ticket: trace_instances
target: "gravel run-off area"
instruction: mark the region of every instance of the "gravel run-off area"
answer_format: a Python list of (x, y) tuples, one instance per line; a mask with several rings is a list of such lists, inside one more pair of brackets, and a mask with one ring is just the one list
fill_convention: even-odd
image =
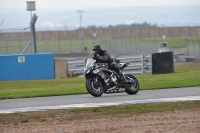
[(154, 113), (136, 114), (128, 114), (106, 115), (101, 116), (93, 114), (92, 115), (88, 114), (72, 114), (72, 116), (66, 115), (65, 114), (54, 117), (49, 117), (44, 120), (39, 120), (35, 119), (27, 122), (13, 123), (0, 123), (0, 132), (3, 133), (200, 133), (200, 109), (192, 109), (188, 110), (174, 111), (167, 112), (157, 113), (159, 112)]

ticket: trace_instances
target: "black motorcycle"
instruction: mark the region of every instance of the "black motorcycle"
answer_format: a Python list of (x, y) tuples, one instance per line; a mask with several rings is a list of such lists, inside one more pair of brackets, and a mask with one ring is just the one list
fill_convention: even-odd
[[(128, 94), (134, 94), (138, 93), (139, 89), (139, 83), (138, 81), (133, 75), (129, 74), (124, 74), (125, 78), (126, 76), (126, 82), (124, 83), (120, 83), (119, 85), (119, 80), (120, 78), (118, 74), (114, 71), (107, 69), (109, 68), (106, 64), (100, 63), (94, 63), (97, 61), (90, 58), (88, 59), (87, 60), (86, 65), (84, 69), (85, 76), (86, 80), (86, 88), (89, 93), (93, 96), (95, 97), (99, 97), (104, 93), (116, 93), (125, 92)], [(118, 63), (119, 66), (121, 70), (122, 70), (130, 64), (126, 62), (127, 63)]]

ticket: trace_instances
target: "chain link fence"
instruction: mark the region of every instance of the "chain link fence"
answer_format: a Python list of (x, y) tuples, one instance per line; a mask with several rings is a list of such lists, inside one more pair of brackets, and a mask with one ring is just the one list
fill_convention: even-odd
[[(90, 52), (92, 49), (93, 44), (98, 43), (102, 45), (103, 49), (104, 49), (108, 50), (111, 54), (122, 55), (127, 55), (131, 54), (136, 55), (146, 53), (153, 53), (158, 52), (159, 47), (160, 47), (157, 41), (148, 40), (140, 39), (125, 38), (121, 39), (109, 39), (106, 38), (102, 39), (92, 40), (87, 39), (87, 40), (82, 39), (78, 40), (49, 40), (37, 41), (37, 52), (40, 53), (52, 52), (53, 53), (63, 53), (61, 54), (70, 53), (75, 53)], [(1, 41), (0, 44), (0, 54), (19, 54), (23, 49), (28, 41), (29, 40), (25, 41)], [(31, 53), (31, 46), (29, 46), (25, 53)]]
[(195, 58), (199, 60), (200, 58), (200, 40), (185, 40), (185, 47), (175, 48), (171, 48), (171, 52), (172, 50), (175, 54), (180, 55), (186, 56), (189, 57)]
[[(79, 40), (68, 39), (64, 40), (65, 39), (59, 40), (47, 40), (37, 41), (37, 52), (40, 53), (48, 53), (63, 54), (82, 53), (86, 53), (90, 54), (91, 53), (93, 44), (98, 43), (102, 45), (103, 49), (104, 49), (108, 50), (110, 54), (117, 55), (135, 55), (146, 54), (157, 53), (162, 47), (162, 45), (161, 40), (151, 39), (128, 38), (108, 38), (94, 39), (96, 38), (90, 39), (83, 39), (83, 38)], [(182, 47), (176, 48), (170, 48), (170, 51), (173, 51), (175, 55), (176, 54), (180, 54), (188, 56), (192, 56), (199, 59), (200, 57), (200, 38), (199, 40), (195, 39), (194, 40), (190, 39), (191, 40), (185, 40), (184, 45), (183, 43)], [(4, 55), (9, 54), (20, 54), (23, 49), (28, 42), (30, 40), (20, 41), (10, 41), (8, 38), (5, 42), (0, 40), (0, 54)], [(25, 53), (28, 54), (28, 53), (32, 53), (32, 46), (30, 45), (28, 49), (27, 49)]]

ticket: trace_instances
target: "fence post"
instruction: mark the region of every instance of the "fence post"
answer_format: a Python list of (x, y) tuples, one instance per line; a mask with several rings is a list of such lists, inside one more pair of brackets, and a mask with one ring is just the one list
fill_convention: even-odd
[(44, 40), (44, 52), (48, 52), (46, 50), (46, 44)]
[(129, 38), (130, 43), (131, 47), (131, 52), (129, 53), (133, 54), (133, 43), (131, 38)]
[(85, 48), (84, 43), (84, 38), (82, 36), (82, 52), (84, 52), (84, 46)]
[(111, 47), (110, 44), (111, 46), (110, 40), (109, 38), (107, 41), (107, 45), (108, 51), (111, 51)]
[(73, 44), (71, 37), (70, 39), (70, 51), (72, 54), (72, 44), (73, 46), (72, 42)]
[(152, 65), (153, 67), (152, 60), (152, 54), (150, 54), (150, 65), (151, 75), (153, 70), (151, 69), (153, 68)]
[(146, 47), (145, 46), (146, 42), (145, 44), (145, 40), (142, 39), (142, 45), (140, 46), (142, 46), (141, 50), (142, 48), (142, 53), (145, 54)]
[(60, 40), (58, 38), (58, 53), (60, 53)]
[(154, 45), (153, 49), (154, 47), (154, 53), (157, 53), (158, 51), (158, 45), (157, 47), (158, 44), (156, 40), (153, 40)]
[(119, 48), (118, 43), (118, 41), (116, 37), (115, 42), (115, 47), (114, 45), (115, 49), (115, 55), (118, 55), (119, 53), (118, 46)]
[(8, 41), (6, 39), (6, 51), (7, 53), (5, 54), (8, 54)]
[(128, 54), (128, 47), (127, 38), (125, 38), (125, 42), (126, 46), (125, 45), (126, 49), (125, 52), (126, 50), (125, 54)]
[[(1, 49), (3, 49), (2, 44), (2, 40), (1, 33), (2, 31), (0, 29), (0, 55), (1, 53)], [(3, 55), (3, 52), (2, 53)]]
[(144, 52), (145, 54), (148, 53), (148, 44), (146, 38), (144, 41), (144, 49), (145, 51)]
[(200, 60), (200, 40), (198, 40), (199, 46), (199, 53), (198, 51), (199, 55), (199, 62)]
[(36, 21), (38, 17), (38, 15), (37, 17), (35, 13), (31, 19), (30, 25), (31, 35), (31, 41), (32, 49), (32, 53), (37, 53), (36, 43), (36, 39), (35, 26)]
[(111, 48), (110, 46), (111, 50), (114, 50), (111, 52), (116, 53), (115, 50), (116, 52), (115, 48), (116, 49), (114, 38), (111, 38)]
[(142, 65), (142, 75), (144, 75), (144, 54), (141, 55)]
[(137, 44), (138, 48), (137, 47), (138, 54), (142, 53), (141, 48), (142, 43), (141, 45), (141, 39), (139, 39)]
[(19, 54), (21, 51), (21, 40), (19, 40), (19, 47), (20, 45), (19, 49), (20, 47)]
[(193, 39), (192, 41), (193, 53), (192, 51), (194, 58), (195, 56), (195, 43)]
[(136, 56), (138, 54), (138, 50), (137, 39), (134, 39), (135, 43), (135, 49), (134, 49)]
[[(105, 46), (103, 43), (103, 39), (101, 37), (100, 39), (100, 43), (102, 47), (104, 45)], [(92, 44), (92, 46), (93, 46), (93, 45)]]
[(185, 39), (187, 51), (187, 56), (189, 56), (189, 43), (188, 45), (189, 41), (186, 39)]
[(104, 48), (107, 49), (108, 49), (108, 44), (107, 40), (109, 39), (105, 38), (104, 39)]
[(153, 53), (154, 49), (153, 44), (153, 40), (149, 40), (150, 49), (150, 53), (149, 54)]
[(121, 54), (123, 54), (123, 39), (121, 37), (120, 41), (121, 39), (121, 46), (120, 44), (121, 49), (120, 47), (121, 51)]
[(46, 51), (49, 52), (49, 47), (48, 40), (45, 40), (46, 44)]

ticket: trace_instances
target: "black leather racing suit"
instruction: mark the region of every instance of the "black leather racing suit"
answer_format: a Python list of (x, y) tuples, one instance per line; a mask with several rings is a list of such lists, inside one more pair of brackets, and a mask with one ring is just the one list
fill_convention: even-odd
[(101, 50), (99, 54), (98, 55), (96, 54), (95, 53), (93, 59), (97, 60), (96, 61), (96, 63), (108, 63), (109, 69), (114, 70), (116, 72), (117, 72), (121, 79), (122, 81), (124, 78), (124, 76), (118, 66), (116, 62), (114, 62), (112, 58), (111, 58), (109, 53), (105, 50)]

